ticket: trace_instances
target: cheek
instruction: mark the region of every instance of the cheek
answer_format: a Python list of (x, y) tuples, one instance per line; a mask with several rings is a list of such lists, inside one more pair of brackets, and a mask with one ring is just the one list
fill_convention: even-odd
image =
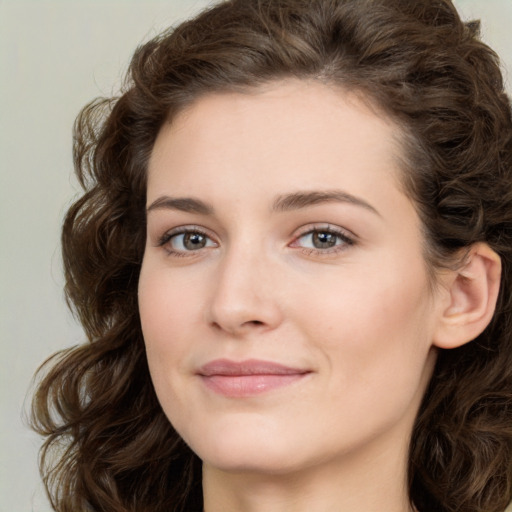
[(405, 268), (395, 262), (396, 258), (388, 260), (381, 258), (379, 265), (354, 267), (322, 286), (309, 290), (303, 295), (307, 297), (296, 314), (300, 319), (309, 339), (314, 339), (336, 375), (336, 385), (363, 390), (372, 383), (383, 388), (417, 385), (421, 377), (431, 345), (433, 312), (429, 294), (429, 282), (421, 259), (415, 264)]
[(180, 338), (177, 334), (182, 333), (184, 329), (194, 329), (194, 323), (192, 318), (196, 303), (186, 294), (187, 288), (181, 286), (169, 276), (169, 272), (155, 265), (151, 266), (143, 264), (139, 281), (138, 297), (140, 317), (150, 372), (157, 390), (176, 374), (176, 369), (180, 374), (184, 353), (186, 349), (185, 344), (179, 342)]
[(138, 299), (141, 323), (150, 375), (160, 404), (173, 425), (178, 424), (187, 424), (191, 421), (190, 411), (183, 388), (188, 383), (189, 375), (187, 364), (187, 356), (189, 348), (186, 333), (195, 328), (193, 317), (197, 317), (197, 301), (194, 301), (189, 288), (178, 283), (170, 277), (168, 269), (160, 268), (156, 265), (143, 265), (139, 281)]
[(175, 339), (174, 333), (181, 331), (185, 327), (194, 328), (197, 322), (199, 313), (199, 302), (196, 289), (192, 283), (182, 282), (164, 265), (160, 265), (150, 262), (143, 263), (139, 280), (138, 301), (143, 332), (147, 345), (171, 345), (170, 341)]

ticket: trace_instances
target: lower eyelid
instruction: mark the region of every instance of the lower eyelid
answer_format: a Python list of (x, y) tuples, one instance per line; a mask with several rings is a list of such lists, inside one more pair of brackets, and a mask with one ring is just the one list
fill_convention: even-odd
[(325, 258), (334, 257), (343, 252), (347, 250), (347, 246), (339, 245), (330, 249), (326, 249), (322, 250), (311, 248), (301, 248), (303, 247), (298, 248), (303, 255), (308, 256), (313, 256), (319, 258)]
[[(159, 244), (160, 248), (166, 252), (168, 256), (175, 258), (199, 258), (204, 255), (204, 251), (214, 249), (219, 245), (214, 242), (210, 245), (193, 250), (187, 250), (177, 249), (173, 248), (170, 243), (171, 239), (170, 239), (162, 244)], [(179, 235), (179, 233), (171, 236), (175, 236)]]

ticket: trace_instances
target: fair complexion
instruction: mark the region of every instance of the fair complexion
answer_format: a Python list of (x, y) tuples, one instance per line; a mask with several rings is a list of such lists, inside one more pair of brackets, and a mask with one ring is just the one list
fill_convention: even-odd
[[(214, 94), (199, 99), (160, 130), (149, 164), (147, 198), (147, 243), (139, 284), (140, 314), (152, 379), (162, 408), (178, 432), (203, 461), (205, 512), (371, 512), (409, 512), (411, 507), (407, 493), (407, 452), (413, 423), (434, 365), (436, 337), (449, 346), (459, 309), (446, 321), (458, 281), (456, 272), (444, 274), (445, 284), (432, 286), (424, 258), (420, 223), (413, 204), (403, 191), (399, 181), (400, 129), (356, 96), (319, 83), (288, 80), (250, 92)], [(489, 269), (483, 250), (474, 252), (475, 265)]]

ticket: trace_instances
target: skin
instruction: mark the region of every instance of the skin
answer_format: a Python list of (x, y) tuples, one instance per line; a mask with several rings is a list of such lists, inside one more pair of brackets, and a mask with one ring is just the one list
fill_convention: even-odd
[[(292, 80), (270, 84), (253, 92), (213, 94), (198, 100), (161, 129), (148, 166), (148, 236), (139, 285), (140, 314), (152, 380), (164, 411), (178, 432), (204, 462), (203, 482), (206, 512), (401, 511), (411, 511), (406, 484), (407, 452), (412, 426), (435, 361), (434, 339), (449, 298), (445, 287), (432, 287), (423, 255), (420, 223), (412, 201), (404, 194), (399, 181), (400, 131), (394, 124), (355, 95), (319, 83)], [(309, 374), (288, 385), (249, 397), (227, 397), (211, 390), (197, 373), (202, 364), (221, 358), (239, 361), (256, 358), (307, 370)], [(311, 232), (332, 231), (335, 247), (316, 249)], [(283, 196), (337, 191), (336, 197), (301, 201), (282, 201)], [(197, 249), (184, 245), (183, 230), (199, 231), (205, 246)], [(202, 211), (191, 201), (171, 202), (169, 198), (192, 198), (206, 204), (211, 211)]]

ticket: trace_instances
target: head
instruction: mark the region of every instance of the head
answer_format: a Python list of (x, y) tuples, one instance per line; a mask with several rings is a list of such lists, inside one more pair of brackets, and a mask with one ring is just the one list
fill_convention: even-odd
[[(166, 503), (181, 503), (187, 511), (200, 502), (200, 462), (167, 421), (157, 399), (149, 372), (139, 314), (138, 285), (146, 247), (146, 211), (148, 175), (158, 140), (168, 125), (181, 122), (209, 99), (227, 94), (253, 99), (284, 83), (310, 84), (358, 104), (358, 108), (384, 119), (393, 135), (397, 187), (410, 201), (421, 235), (421, 252), (432, 296), (448, 271), (463, 268), (483, 246), (501, 259), (501, 285), (495, 313), (471, 332), (439, 336), (414, 422), (409, 451), (409, 483), (412, 500), (423, 510), (503, 510), (510, 497), (511, 348), (512, 152), (510, 111), (495, 54), (477, 39), (476, 26), (463, 24), (450, 2), (383, 0), (321, 0), (226, 1), (144, 45), (135, 53), (123, 94), (118, 98), (88, 105), (77, 120), (75, 155), (77, 172), (86, 194), (69, 210), (62, 233), (68, 297), (88, 333), (91, 343), (68, 354), (54, 369), (42, 387), (59, 402), (75, 404), (61, 413), (72, 440), (70, 456), (60, 467), (82, 461), (70, 486), (77, 489), (80, 499), (126, 503), (133, 498), (151, 511)], [(47, 433), (53, 432), (47, 410)]]

